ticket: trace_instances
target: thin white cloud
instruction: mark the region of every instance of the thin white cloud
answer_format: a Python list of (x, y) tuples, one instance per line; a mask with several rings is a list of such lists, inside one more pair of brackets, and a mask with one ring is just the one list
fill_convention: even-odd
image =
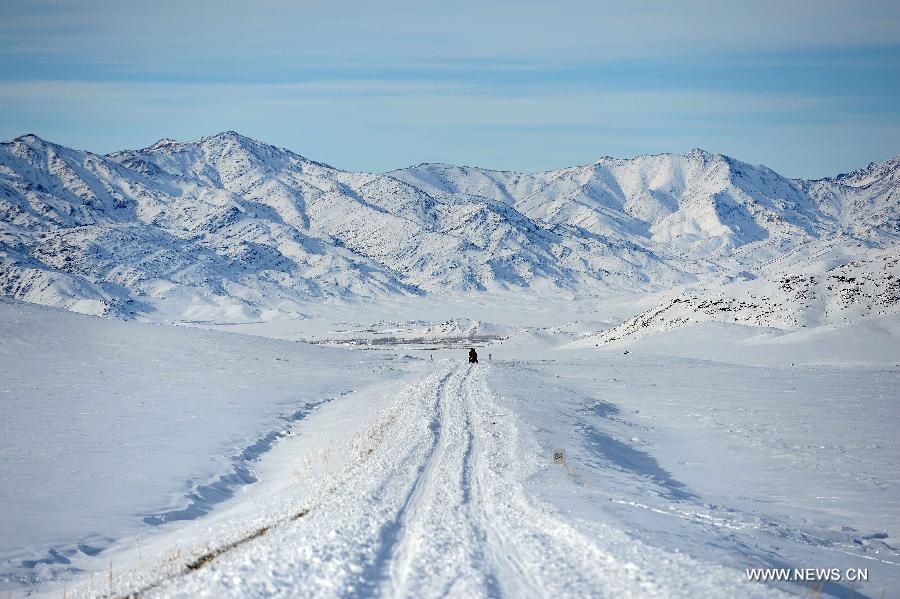
[(424, 2), (420, 1), (344, 2), (229, 2), (160, 0), (142, 3), (97, 0), (75, 3), (7, 2), (5, 19), (0, 20), (0, 55), (74, 58), (85, 64), (134, 73), (198, 74), (196, 68), (254, 68), (261, 73), (280, 68), (345, 66), (400, 67), (425, 63), (430, 68), (448, 68), (455, 60), (518, 61), (546, 64), (588, 63), (626, 58), (667, 59), (741, 53), (774, 53), (804, 49), (816, 50), (900, 45), (900, 3), (890, 0), (837, 1), (833, 0), (756, 1), (610, 2)]
[(91, 109), (114, 110), (123, 103), (144, 111), (171, 110), (197, 105), (209, 110), (229, 106), (244, 106), (249, 113), (266, 108), (299, 109), (358, 109), (364, 105), (369, 112), (359, 114), (361, 120), (370, 120), (374, 109), (402, 113), (407, 119), (428, 121), (440, 110), (444, 124), (482, 124), (505, 125), (551, 124), (572, 125), (618, 119), (624, 115), (639, 115), (645, 119), (655, 115), (686, 116), (700, 113), (708, 115), (767, 114), (823, 110), (842, 100), (819, 96), (788, 94), (659, 89), (604, 91), (565, 86), (527, 91), (492, 91), (479, 86), (447, 82), (343, 81), (278, 84), (191, 83), (59, 81), (0, 81), (0, 104), (28, 104)]
[[(424, 160), (437, 160), (525, 170), (535, 170), (591, 161), (601, 156), (684, 150), (697, 146), (768, 164), (790, 176), (821, 176), (859, 165), (852, 152), (870, 159), (897, 153), (887, 132), (899, 128), (870, 114), (849, 115), (841, 98), (766, 93), (700, 92), (691, 90), (587, 91), (574, 88), (556, 88), (524, 94), (491, 94), (461, 83), (370, 81), (319, 82), (306, 84), (260, 84), (34, 81), (0, 82), (0, 111), (15, 115), (18, 126), (0, 129), (8, 138), (30, 131), (53, 138), (56, 130), (65, 135), (55, 141), (103, 152), (149, 144), (163, 136), (196, 137), (231, 128), (344, 168), (385, 170)], [(826, 144), (828, 137), (841, 142), (841, 149)]]

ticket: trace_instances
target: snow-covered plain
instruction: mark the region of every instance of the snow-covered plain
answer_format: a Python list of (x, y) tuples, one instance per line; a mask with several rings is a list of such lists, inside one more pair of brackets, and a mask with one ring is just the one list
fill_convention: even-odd
[(368, 383), (389, 381), (400, 373), (405, 361), (390, 355), (355, 352), (238, 335), (101, 319), (5, 300), (0, 303), (0, 389), (3, 404), (0, 413), (0, 501), (4, 516), (0, 521), (0, 570), (8, 584), (69, 574), (122, 537), (134, 538), (168, 522), (198, 518), (254, 480), (253, 463), (297, 421), (307, 417), (317, 406)]
[[(83, 596), (331, 596), (775, 596), (779, 593), (894, 597), (900, 583), (900, 445), (896, 430), (900, 322), (895, 314), (789, 333), (732, 323), (700, 322), (653, 335), (582, 348), (571, 343), (586, 331), (625, 321), (645, 308), (633, 295), (587, 305), (476, 298), (424, 298), (320, 309), (318, 316), (284, 324), (282, 337), (318, 337), (354, 316), (370, 331), (416, 332), (413, 342), (364, 344), (350, 350), (274, 339), (275, 324), (221, 325), (250, 335), (99, 319), (16, 302), (0, 304), (4, 312), (3, 509), (3, 587), (24, 594)], [(763, 566), (869, 569), (869, 582), (750, 583), (743, 569)], [(477, 340), (482, 364), (469, 367), (450, 322), (469, 324), (489, 322), (499, 338)], [(553, 465), (551, 451), (563, 447), (567, 464)], [(348, 345), (340, 334), (328, 345)]]

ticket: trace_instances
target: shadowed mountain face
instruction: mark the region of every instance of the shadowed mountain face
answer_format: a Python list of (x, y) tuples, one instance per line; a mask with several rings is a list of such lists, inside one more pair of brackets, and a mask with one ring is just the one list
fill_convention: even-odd
[(605, 158), (591, 165), (532, 174), (521, 174), (439, 164), (424, 164), (381, 175), (343, 171), (229, 131), (183, 144), (166, 138), (148, 148), (101, 156), (56, 145), (29, 134), (0, 146), (0, 294), (89, 313), (128, 316), (160, 310), (171, 317), (202, 318), (206, 314), (244, 319), (276, 314), (299, 315), (303, 303), (344, 298), (436, 293), (516, 290), (583, 295), (612, 291), (666, 288), (714, 273), (724, 276), (753, 269), (797, 246), (842, 238), (873, 246), (891, 246), (900, 234), (898, 219), (900, 158), (820, 182), (789, 180), (769, 170), (698, 150), (682, 155), (643, 156), (628, 160)]

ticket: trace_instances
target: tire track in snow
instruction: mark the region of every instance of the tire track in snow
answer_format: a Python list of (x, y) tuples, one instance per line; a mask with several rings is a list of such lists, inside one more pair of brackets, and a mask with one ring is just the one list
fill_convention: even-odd
[(473, 371), (472, 366), (460, 366), (454, 370), (448, 383), (440, 394), (436, 412), (440, 420), (438, 449), (417, 483), (408, 511), (404, 515), (402, 533), (391, 557), (389, 577), (381, 589), (384, 595), (414, 597), (441, 596), (478, 596), (496, 594), (496, 578), (486, 566), (481, 552), (485, 540), (477, 519), (472, 517), (472, 505), (470, 501), (471, 475), (472, 431), (464, 396), (467, 382)]
[(622, 589), (642, 587), (628, 569), (624, 568), (610, 555), (600, 550), (592, 540), (581, 534), (545, 505), (538, 504), (529, 499), (523, 487), (524, 478), (528, 475), (527, 468), (516, 467), (524, 458), (519, 453), (518, 424), (515, 415), (498, 406), (486, 382), (487, 369), (482, 369), (470, 380), (464, 395), (476, 435), (475, 457), (471, 469), (473, 492), (472, 504), (478, 512), (472, 517), (481, 522), (485, 531), (484, 550), (493, 570), (504, 573), (497, 586), (504, 596), (602, 596), (621, 593)]
[[(191, 597), (348, 597), (371, 596), (400, 597), (653, 597), (678, 595), (735, 596), (736, 573), (647, 546), (620, 530), (567, 516), (530, 494), (527, 487), (537, 473), (550, 467), (536, 440), (520, 433), (519, 417), (494, 395), (487, 383), (491, 365), (441, 364), (431, 373), (409, 384), (373, 423), (352, 460), (317, 481), (318, 493), (305, 517), (271, 529), (268, 534), (222, 555), (201, 569), (153, 590), (148, 595)], [(740, 586), (743, 596), (778, 595), (772, 588)]]
[[(486, 535), (484, 547), (490, 569), (500, 574), (497, 594), (512, 597), (666, 597), (695, 595), (713, 597), (775, 597), (784, 595), (777, 589), (749, 583), (736, 571), (649, 546), (619, 529), (566, 515), (527, 491), (526, 487), (539, 471), (550, 468), (548, 451), (543, 451), (534, 438), (520, 433), (521, 420), (488, 388), (487, 379), (491, 366), (478, 369), (468, 381), (464, 395), (476, 440), (472, 469), (473, 485), (472, 504), (479, 512), (472, 517), (482, 522)], [(559, 474), (559, 485), (566, 485), (562, 470), (553, 470)]]
[(425, 458), (418, 466), (416, 476), (397, 513), (396, 517), (382, 526), (380, 548), (372, 565), (364, 576), (368, 583), (369, 590), (376, 590), (385, 577), (386, 566), (391, 562), (395, 548), (402, 537), (410, 507), (416, 503), (417, 496), (421, 491), (422, 484), (434, 461), (441, 439), (442, 430), (441, 417), (441, 398), (445, 393), (448, 380), (453, 374), (452, 372), (444, 376), (438, 384), (434, 394), (434, 409), (428, 427), (432, 435), (432, 441)]
[(518, 430), (514, 415), (499, 408), (486, 384), (487, 365), (457, 367), (439, 394), (435, 414), (440, 421), (437, 447), (415, 484), (401, 518), (401, 533), (394, 541), (386, 568), (389, 575), (378, 589), (381, 595), (399, 597), (477, 596), (543, 596), (557, 594), (587, 596), (603, 595), (602, 587), (609, 585), (619, 593), (625, 587), (654, 592), (654, 586), (640, 583), (635, 571), (623, 566), (551, 510), (530, 501), (521, 486), (525, 472), (515, 468)]

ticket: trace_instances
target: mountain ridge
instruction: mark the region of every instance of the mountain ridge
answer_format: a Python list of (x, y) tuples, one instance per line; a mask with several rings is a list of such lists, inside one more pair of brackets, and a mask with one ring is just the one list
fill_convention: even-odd
[[(491, 168), (470, 164), (457, 164), (438, 161), (434, 162), (425, 161), (399, 168), (382, 171), (358, 171), (366, 174), (383, 175), (398, 171), (424, 166), (452, 166), (460, 168), (471, 168), (494, 172), (521, 175), (531, 175), (554, 172), (561, 170), (592, 166), (605, 161), (614, 161), (627, 162), (642, 158), (685, 156), (696, 154), (712, 157), (723, 157), (756, 168), (763, 168), (776, 173), (779, 172), (765, 164), (755, 164), (741, 160), (729, 155), (711, 151), (700, 147), (695, 147), (683, 152), (667, 152), (645, 153), (624, 157), (604, 155), (592, 162), (551, 169), (540, 169), (536, 171), (519, 171), (512, 169)], [(169, 137), (161, 138), (149, 146), (143, 148), (114, 150), (106, 153), (99, 153), (84, 149), (79, 149), (54, 142), (33, 132), (25, 133), (11, 140), (0, 143), (9, 143), (31, 137), (44, 143), (99, 156), (110, 156), (121, 153), (155, 149), (162, 141), (168, 145), (179, 145), (195, 143), (227, 136), (232, 136), (287, 152), (311, 162), (337, 170), (352, 172), (323, 162), (313, 160), (295, 151), (285, 147), (267, 143), (233, 130), (225, 130), (220, 132), (207, 135), (191, 140), (183, 141)], [(900, 168), (900, 153), (882, 160), (869, 161), (866, 165), (829, 176), (809, 178), (803, 177), (784, 177), (790, 180), (813, 182), (839, 179), (883, 165), (888, 165), (894, 168)]]
[(591, 164), (529, 174), (428, 162), (380, 174), (345, 171), (228, 130), (184, 143), (165, 137), (146, 148), (100, 155), (64, 147), (30, 133), (0, 144), (0, 294), (95, 313), (130, 317), (158, 312), (168, 317), (227, 312), (242, 318), (301, 314), (305, 303), (411, 294), (528, 291), (577, 295), (661, 289), (755, 269), (795, 248), (843, 237), (878, 247), (893, 246), (900, 237), (898, 220), (900, 157), (823, 180), (787, 179), (772, 170), (699, 149), (623, 159), (605, 157)]

